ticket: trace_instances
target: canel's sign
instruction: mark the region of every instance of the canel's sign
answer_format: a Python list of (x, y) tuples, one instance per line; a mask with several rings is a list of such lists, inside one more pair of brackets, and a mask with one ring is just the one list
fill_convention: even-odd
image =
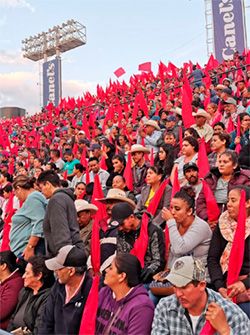
[(224, 60), (232, 59), (234, 52), (238, 50), (241, 54), (246, 47), (246, 42), (244, 9), (243, 0), (211, 0), (212, 4), (213, 25), (214, 41), (214, 50), (216, 59), (220, 62)]
[(58, 105), (60, 97), (61, 83), (61, 61), (59, 57), (57, 57), (54, 59), (43, 63), (43, 106), (44, 106), (48, 105), (51, 101), (56, 107)]

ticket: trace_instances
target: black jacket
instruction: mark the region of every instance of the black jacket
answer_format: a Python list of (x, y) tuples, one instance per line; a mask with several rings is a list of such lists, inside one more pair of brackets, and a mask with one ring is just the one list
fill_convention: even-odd
[(84, 245), (80, 237), (79, 230), (79, 226), (77, 220), (77, 214), (74, 203), (75, 197), (72, 189), (68, 188), (69, 189), (60, 189), (54, 192), (48, 203), (44, 220), (43, 226), (46, 245), (46, 249), (47, 256), (52, 257), (56, 256), (59, 250), (66, 245), (73, 245), (76, 247), (71, 250), (66, 260), (65, 265), (74, 266), (83, 266), (86, 262), (86, 255), (84, 251)]
[(34, 295), (32, 290), (28, 288), (23, 288), (20, 292), (17, 306), (15, 311), (12, 316), (7, 329), (9, 332), (20, 327), (14, 323), (14, 319), (16, 314), (22, 305), (28, 300), (29, 301), (25, 309), (23, 321), (31, 332), (35, 335), (38, 333), (38, 329), (41, 323), (41, 319), (45, 304), (50, 292), (51, 288), (41, 288), (38, 292), (38, 294)]
[(51, 289), (51, 293), (46, 303), (42, 319), (42, 323), (39, 328), (38, 333), (40, 335), (48, 335), (56, 334), (60, 335), (65, 334), (69, 335), (78, 334), (81, 321), (82, 315), (85, 305), (92, 283), (92, 279), (86, 273), (83, 283), (79, 292), (66, 304), (65, 303), (66, 292), (65, 291), (65, 285), (61, 284), (57, 281)]

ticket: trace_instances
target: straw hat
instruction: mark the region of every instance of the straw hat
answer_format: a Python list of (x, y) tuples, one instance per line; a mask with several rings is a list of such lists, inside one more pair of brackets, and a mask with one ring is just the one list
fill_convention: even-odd
[(199, 116), (205, 117), (206, 119), (210, 119), (210, 114), (206, 112), (206, 111), (202, 109), (197, 109), (199, 110), (195, 113), (192, 113), (192, 114), (194, 117)]
[(135, 202), (130, 199), (126, 197), (126, 193), (122, 190), (115, 188), (113, 188), (108, 191), (106, 196), (105, 198), (97, 199), (96, 200), (104, 203), (109, 200), (117, 200), (122, 202), (126, 202), (130, 204), (134, 208), (136, 207)]
[(143, 124), (146, 126), (151, 126), (158, 130), (160, 130), (160, 128), (157, 122), (153, 120), (148, 120)]
[(86, 201), (81, 199), (77, 199), (76, 201), (75, 199), (75, 205), (77, 213), (82, 211), (86, 211), (87, 210), (92, 212), (92, 214), (95, 214), (97, 212), (98, 208), (98, 207), (94, 205), (89, 203)]
[(132, 153), (137, 152), (150, 153), (150, 150), (147, 148), (140, 144), (135, 144), (131, 146), (131, 150), (130, 152)]

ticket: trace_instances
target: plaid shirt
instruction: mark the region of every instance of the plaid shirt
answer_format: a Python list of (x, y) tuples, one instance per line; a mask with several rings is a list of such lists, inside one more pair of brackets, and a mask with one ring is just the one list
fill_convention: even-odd
[[(195, 331), (193, 331), (191, 322), (189, 320), (189, 315), (181, 305), (175, 295), (171, 295), (171, 296), (161, 299), (156, 308), (154, 318), (151, 335), (165, 335), (169, 334), (174, 335), (199, 335), (205, 323), (205, 311), (199, 318)], [(218, 293), (207, 288), (208, 298), (207, 306), (210, 302), (217, 302), (223, 309), (226, 315), (227, 321), (231, 330), (230, 335), (248, 335), (250, 332), (250, 321), (245, 313), (235, 304), (225, 299)]]

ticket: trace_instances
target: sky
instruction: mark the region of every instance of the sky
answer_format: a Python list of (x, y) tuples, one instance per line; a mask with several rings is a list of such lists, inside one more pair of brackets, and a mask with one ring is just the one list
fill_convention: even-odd
[[(160, 61), (166, 63), (170, 61), (179, 66), (184, 62), (189, 60), (204, 65), (208, 59), (207, 55), (204, 0), (0, 0), (0, 107), (7, 106), (17, 106), (25, 109), (28, 113), (32, 114), (39, 111), (42, 103), (42, 91), (41, 72), (42, 62), (35, 62), (22, 57), (22, 45), (21, 40), (45, 31), (70, 19), (76, 20), (86, 26), (87, 38), (87, 44), (61, 54), (62, 60), (62, 95), (76, 97), (87, 91), (95, 93), (97, 83), (105, 87), (110, 79), (117, 80), (113, 72), (121, 66), (125, 69), (126, 73), (121, 79), (128, 80), (130, 76), (138, 72), (138, 65), (151, 60), (154, 73)], [(245, 0), (246, 6), (246, 20), (248, 36), (250, 33), (250, 0)]]

